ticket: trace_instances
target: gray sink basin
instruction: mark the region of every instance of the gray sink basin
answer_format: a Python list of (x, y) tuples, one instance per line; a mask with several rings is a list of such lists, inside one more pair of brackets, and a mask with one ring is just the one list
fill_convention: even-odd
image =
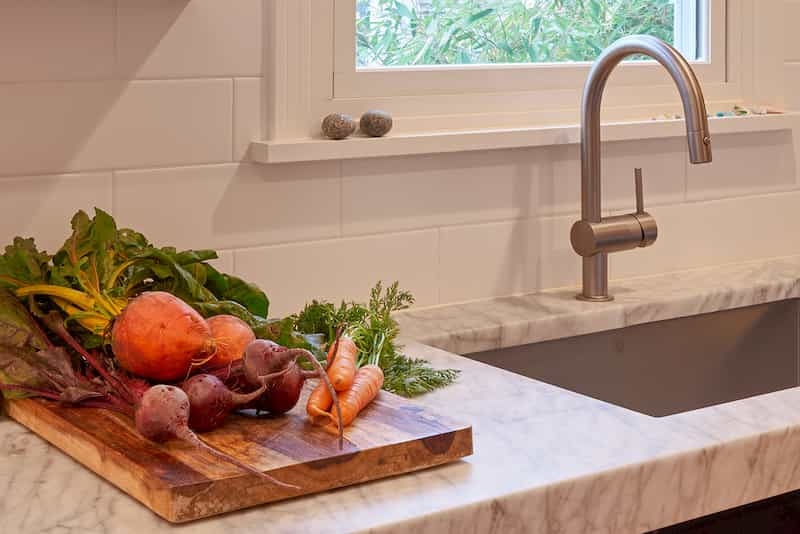
[(798, 356), (800, 348), (800, 308), (796, 299), (640, 325), (577, 337), (467, 355), (473, 359), (557, 386), (652, 416), (660, 417), (798, 386)]

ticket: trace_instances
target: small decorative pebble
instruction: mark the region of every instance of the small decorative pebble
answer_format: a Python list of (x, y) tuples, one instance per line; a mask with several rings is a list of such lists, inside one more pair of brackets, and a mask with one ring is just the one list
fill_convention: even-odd
[(322, 125), (322, 133), (329, 138), (337, 140), (347, 138), (356, 131), (357, 125), (352, 116), (346, 114), (336, 113), (332, 113), (324, 118)]
[(376, 137), (381, 137), (387, 134), (392, 128), (393, 123), (392, 116), (386, 112), (378, 110), (371, 110), (364, 113), (360, 120), (360, 128), (363, 133), (369, 136)]

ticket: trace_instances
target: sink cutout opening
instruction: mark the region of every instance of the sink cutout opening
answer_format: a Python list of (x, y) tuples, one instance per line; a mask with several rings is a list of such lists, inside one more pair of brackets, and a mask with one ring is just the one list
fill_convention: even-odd
[(655, 417), (661, 417), (781, 390), (800, 385), (798, 361), (800, 356), (800, 300), (786, 300), (772, 303), (639, 325), (581, 336), (466, 355), (470, 358), (591, 397)]

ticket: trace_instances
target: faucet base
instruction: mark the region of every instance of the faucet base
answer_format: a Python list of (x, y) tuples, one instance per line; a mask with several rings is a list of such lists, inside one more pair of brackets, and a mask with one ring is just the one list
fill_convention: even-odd
[(589, 297), (580, 293), (576, 295), (576, 299), (579, 300), (589, 302), (610, 302), (614, 300), (614, 296), (610, 295), (600, 296), (593, 296)]

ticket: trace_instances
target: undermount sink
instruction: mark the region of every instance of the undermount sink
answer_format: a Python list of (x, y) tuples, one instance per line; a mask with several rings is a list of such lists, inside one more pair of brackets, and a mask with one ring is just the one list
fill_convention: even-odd
[(800, 300), (786, 300), (772, 303), (628, 327), (594, 334), (472, 354), (467, 357), (588, 396), (652, 416), (661, 417), (798, 386), (798, 359), (800, 347)]

